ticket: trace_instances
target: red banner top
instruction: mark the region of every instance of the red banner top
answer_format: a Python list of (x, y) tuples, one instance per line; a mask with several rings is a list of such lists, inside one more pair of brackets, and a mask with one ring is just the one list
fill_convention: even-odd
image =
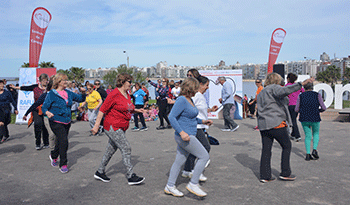
[(286, 32), (285, 30), (281, 28), (278, 28), (274, 30), (272, 34), (270, 46), (269, 52), (268, 69), (268, 73), (274, 72), (273, 71), (273, 66), (275, 63), (279, 54), (279, 53), (285, 37), (286, 36)]
[(51, 16), (50, 12), (46, 9), (42, 7), (37, 7), (33, 12), (31, 22), (30, 36), (29, 55), (29, 63), (30, 67), (37, 67), (38, 65), (41, 50), (46, 30), (51, 20)]

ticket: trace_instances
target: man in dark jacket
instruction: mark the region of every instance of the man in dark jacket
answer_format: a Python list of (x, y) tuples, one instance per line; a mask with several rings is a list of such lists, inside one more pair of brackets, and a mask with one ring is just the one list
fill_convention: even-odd
[(102, 88), (100, 80), (95, 80), (94, 83), (95, 88), (98, 93), (100, 94), (103, 101), (105, 100), (107, 96), (107, 92)]

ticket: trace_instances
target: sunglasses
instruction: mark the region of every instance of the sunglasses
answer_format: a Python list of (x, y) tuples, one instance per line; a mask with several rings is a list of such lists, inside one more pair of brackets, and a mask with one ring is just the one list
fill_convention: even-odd
[(100, 83), (96, 83), (93, 85), (100, 85)]

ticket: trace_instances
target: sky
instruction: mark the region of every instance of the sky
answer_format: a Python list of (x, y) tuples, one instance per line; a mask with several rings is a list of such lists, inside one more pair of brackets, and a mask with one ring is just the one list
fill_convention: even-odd
[(306, 58), (319, 60), (321, 54), (325, 52), (332, 57), (346, 57), (350, 55), (350, 0), (291, 0), (287, 1), (273, 0), (268, 1), (254, 0), (241, 1), (235, 0), (147, 0), (112, 0), (108, 1), (100, 0), (30, 0), (0, 0), (0, 76), (17, 77), (20, 66), (25, 62), (29, 62), (29, 35), (32, 11), (38, 7), (44, 7), (51, 13), (52, 19), (47, 29), (42, 48), (39, 62), (46, 61), (52, 61), (58, 69), (68, 69), (73, 66), (86, 68), (115, 67), (125, 63), (128, 55), (130, 65), (139, 67), (154, 66), (161, 61), (165, 61), (170, 65), (194, 66), (217, 65), (222, 60), (228, 65), (252, 63), (267, 63), (272, 32), (277, 28), (282, 28), (287, 32), (277, 61), (298, 61)]

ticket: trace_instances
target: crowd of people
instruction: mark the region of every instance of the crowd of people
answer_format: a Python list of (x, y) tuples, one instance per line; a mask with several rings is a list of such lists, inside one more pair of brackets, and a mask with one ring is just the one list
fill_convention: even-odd
[[(222, 106), (224, 122), (223, 132), (235, 132), (239, 127), (230, 113), (234, 103), (233, 88), (223, 75), (217, 78), (217, 82), (222, 85), (221, 96), (218, 100), (218, 104), (210, 108), (207, 103), (205, 96), (209, 86), (209, 78), (200, 75), (196, 69), (192, 69), (187, 72), (187, 78), (178, 82), (170, 81), (166, 78), (159, 79), (156, 84), (147, 78), (146, 81), (155, 88), (156, 104), (149, 104), (149, 92), (145, 83), (134, 82), (131, 75), (124, 73), (117, 76), (115, 90), (110, 84), (105, 91), (99, 80), (95, 80), (93, 85), (88, 81), (83, 85), (78, 85), (74, 82), (69, 81), (65, 74), (59, 73), (50, 77), (44, 73), (40, 75), (38, 84), (27, 86), (9, 86), (10, 91), (5, 88), (6, 83), (0, 79), (0, 132), (1, 142), (5, 142), (9, 136), (8, 125), (11, 120), (11, 103), (16, 114), (18, 114), (15, 96), (12, 92), (16, 89), (34, 92), (34, 103), (26, 112), (22, 119), (34, 122), (35, 148), (39, 151), (43, 148), (52, 148), (49, 157), (52, 167), (58, 167), (61, 172), (66, 174), (69, 170), (67, 153), (68, 147), (68, 136), (72, 121), (72, 112), (77, 116), (86, 112), (92, 137), (104, 133), (108, 138), (108, 144), (99, 166), (93, 177), (104, 182), (109, 182), (110, 178), (105, 174), (105, 169), (115, 152), (119, 149), (121, 153), (123, 163), (127, 169), (126, 176), (129, 185), (141, 184), (146, 178), (134, 174), (131, 159), (131, 146), (126, 137), (126, 132), (133, 119), (134, 125), (133, 131), (148, 131), (146, 121), (153, 121), (159, 119), (159, 126), (155, 129), (160, 130), (171, 128), (175, 130), (174, 137), (177, 149), (175, 160), (170, 169), (169, 177), (163, 192), (178, 197), (184, 196), (183, 192), (176, 188), (177, 177), (181, 171), (181, 176), (191, 179), (186, 187), (188, 191), (198, 196), (203, 197), (207, 195), (201, 188), (198, 181), (207, 181), (204, 170), (209, 163), (210, 144), (206, 133), (213, 121), (208, 119), (208, 113), (218, 111)], [(309, 79), (296, 83), (297, 77), (294, 73), (287, 76), (288, 83), (284, 86), (283, 79), (279, 74), (271, 73), (267, 75), (263, 88), (261, 79), (256, 79), (257, 90), (255, 98), (249, 102), (246, 96), (242, 99), (250, 106), (254, 106), (258, 123), (256, 130), (260, 131), (262, 142), (262, 147), (260, 165), (260, 182), (265, 183), (275, 180), (271, 173), (271, 151), (274, 139), (282, 146), (281, 171), (279, 176), (281, 180), (292, 181), (296, 178), (291, 171), (290, 163), (291, 147), (291, 140), (301, 141), (296, 119), (298, 114), (305, 133), (306, 160), (319, 159), (317, 148), (319, 140), (320, 113), (326, 109), (321, 96), (313, 91), (313, 79)], [(309, 149), (313, 138), (313, 151)], [(33, 119), (27, 119), (30, 112)]]

